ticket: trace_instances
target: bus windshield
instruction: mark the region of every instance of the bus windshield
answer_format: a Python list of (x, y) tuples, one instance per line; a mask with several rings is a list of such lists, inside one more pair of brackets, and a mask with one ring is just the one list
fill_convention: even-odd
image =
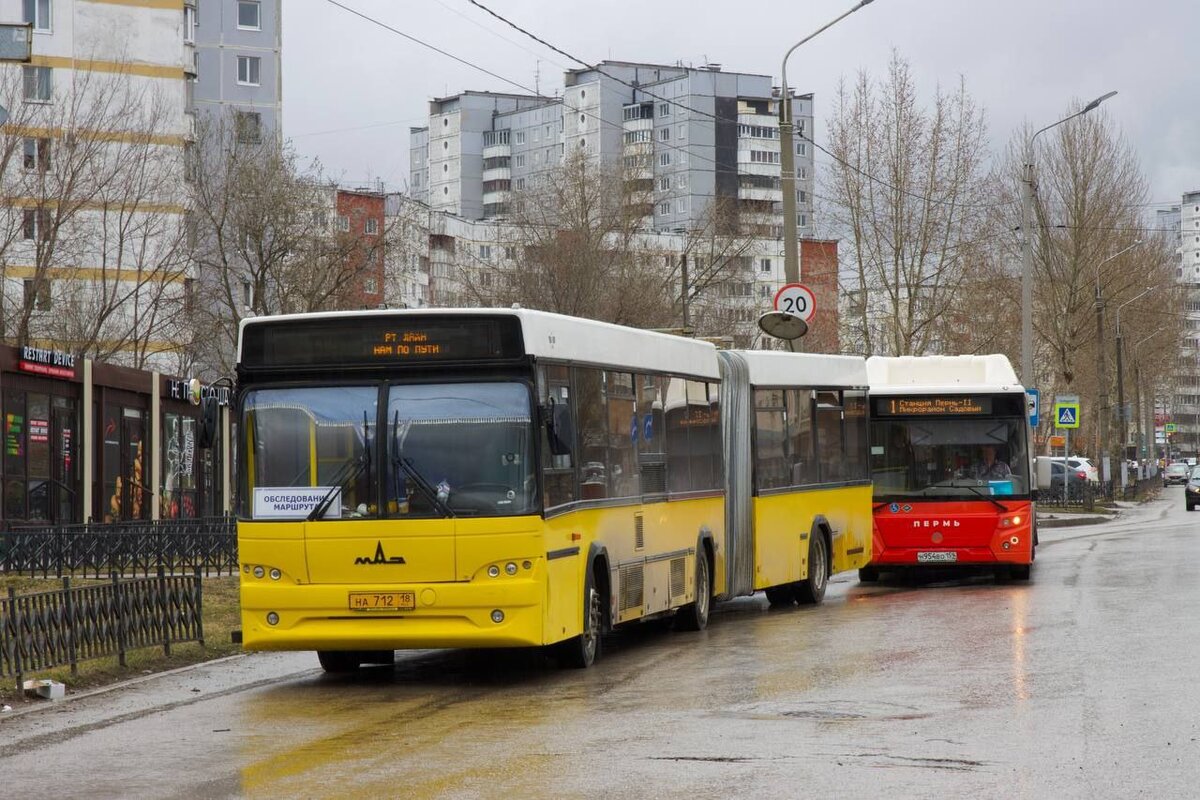
[[(529, 514), (538, 510), (533, 464), (530, 390), (525, 384), (514, 382), (463, 383), (266, 388), (248, 390), (243, 405), (243, 434), (246, 438), (242, 515), (256, 519), (333, 519), (386, 517)], [(386, 402), (382, 435), (386, 446), (378, 448), (379, 402)], [(385, 503), (380, 504), (376, 491), (381, 476)]]
[(1029, 469), (1026, 441), (1027, 422), (1023, 417), (996, 418), (913, 418), (892, 417), (872, 421), (871, 464), (875, 500), (907, 498), (966, 499), (976, 496), (1024, 496), (1029, 494)]
[(513, 515), (537, 513), (538, 505), (532, 450), (531, 397), (528, 386), (517, 382), (406, 384), (390, 386), (386, 406), (388, 477), (386, 489), (389, 508), (402, 515)]

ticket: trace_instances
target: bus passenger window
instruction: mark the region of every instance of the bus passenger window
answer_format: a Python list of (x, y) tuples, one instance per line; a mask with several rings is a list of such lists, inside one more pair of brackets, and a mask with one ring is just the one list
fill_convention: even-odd
[[(552, 416), (547, 422), (555, 428), (555, 434), (559, 440), (556, 447), (551, 447), (549, 427), (544, 427), (542, 437), (543, 493), (543, 506), (548, 509), (573, 502), (577, 497), (573, 454), (575, 435), (572, 411), (572, 397), (569, 387), (569, 368), (561, 366), (548, 366), (540, 368), (538, 376), (538, 392), (539, 400)], [(554, 452), (564, 449), (568, 452)]]

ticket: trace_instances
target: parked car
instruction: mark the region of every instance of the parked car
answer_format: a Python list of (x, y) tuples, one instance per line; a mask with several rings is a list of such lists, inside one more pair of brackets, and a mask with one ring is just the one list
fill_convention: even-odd
[(1068, 467), (1060, 459), (1050, 463), (1051, 473), (1049, 492), (1050, 497), (1064, 497), (1064, 481), (1067, 488), (1065, 494), (1066, 499), (1080, 498), (1090, 484), (1086, 471), (1082, 469)]
[(1071, 456), (1067, 458), (1067, 465), (1072, 468), (1077, 469), (1081, 469), (1086, 473), (1088, 481), (1099, 481), (1099, 469), (1092, 462), (1089, 458), (1077, 456)]
[(1176, 462), (1167, 466), (1163, 474), (1163, 482), (1164, 486), (1175, 485), (1183, 485), (1188, 483), (1192, 468), (1184, 462)]
[(1200, 501), (1200, 467), (1192, 467), (1185, 489), (1185, 501), (1187, 511), (1192, 511)]

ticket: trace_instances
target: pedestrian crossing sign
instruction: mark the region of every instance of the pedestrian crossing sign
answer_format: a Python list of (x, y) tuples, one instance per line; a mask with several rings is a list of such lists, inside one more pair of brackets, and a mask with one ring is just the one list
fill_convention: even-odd
[(1079, 402), (1057, 402), (1054, 407), (1056, 428), (1079, 428), (1080, 406)]

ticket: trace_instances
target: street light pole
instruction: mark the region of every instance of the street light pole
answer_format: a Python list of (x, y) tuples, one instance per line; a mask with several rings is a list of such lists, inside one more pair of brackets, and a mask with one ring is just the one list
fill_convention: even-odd
[(1120, 446), (1119, 460), (1122, 465), (1121, 475), (1123, 487), (1125, 483), (1124, 462), (1128, 436), (1128, 416), (1125, 412), (1122, 358), (1123, 348), (1123, 337), (1120, 322), (1120, 313), (1122, 309), (1152, 291), (1154, 287), (1150, 287), (1118, 306), (1116, 313), (1116, 358), (1118, 405), (1118, 416), (1120, 423)]
[(1033, 221), (1035, 192), (1034, 169), (1035, 144), (1037, 136), (1046, 131), (1093, 110), (1118, 92), (1110, 91), (1085, 105), (1081, 110), (1035, 132), (1031, 138), (1026, 153), (1026, 162), (1023, 167), (1021, 183), (1022, 217), (1022, 363), (1021, 380), (1026, 388), (1034, 386), (1032, 360), (1032, 294), (1033, 248), (1035, 226)]
[(846, 17), (867, 5), (874, 0), (861, 0), (856, 5), (792, 46), (784, 55), (781, 71), (780, 128), (781, 164), (781, 187), (783, 196), (785, 279), (787, 283), (798, 283), (800, 279), (798, 257), (796, 197), (792, 106), (787, 80), (787, 61), (791, 54), (799, 47)]
[(1097, 425), (1097, 457), (1100, 461), (1102, 472), (1101, 478), (1104, 482), (1104, 460), (1107, 456), (1108, 425), (1110, 413), (1108, 407), (1109, 402), (1104, 341), (1103, 313), (1104, 305), (1101, 282), (1101, 267), (1142, 243), (1140, 239), (1129, 246), (1121, 250), (1097, 264), (1095, 272), (1096, 281), (1095, 294), (1098, 392)]
[[(1161, 333), (1163, 329), (1159, 329), (1140, 339), (1133, 347), (1133, 352), (1135, 359), (1135, 402), (1137, 409), (1137, 444), (1139, 457), (1143, 456), (1143, 447), (1147, 458), (1151, 455), (1152, 448), (1147, 446), (1146, 439), (1146, 431), (1154, 432), (1151, 424), (1152, 417), (1146, 413), (1146, 409), (1143, 404), (1141, 391), (1142, 385), (1140, 348), (1145, 342)], [(1154, 393), (1148, 391), (1147, 397), (1148, 401)]]

